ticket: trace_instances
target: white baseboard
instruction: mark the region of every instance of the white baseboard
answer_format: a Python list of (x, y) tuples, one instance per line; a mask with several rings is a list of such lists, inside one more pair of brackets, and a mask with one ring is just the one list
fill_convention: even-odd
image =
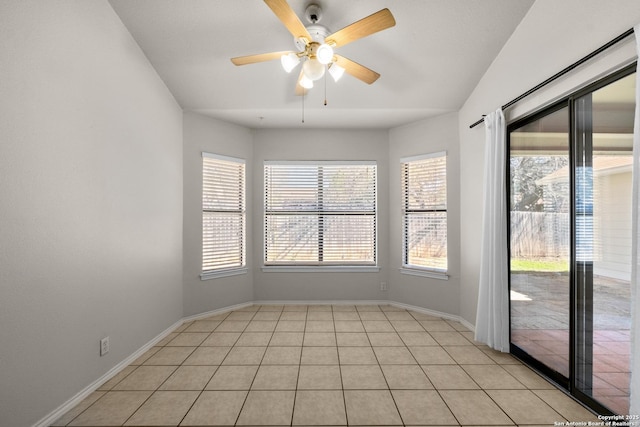
[(314, 300), (298, 301), (284, 300), (282, 301), (255, 301), (243, 303), (185, 317), (176, 322), (111, 369), (39, 421), (32, 427), (47, 427), (58, 419), (105, 383), (112, 378), (180, 326), (185, 323), (244, 308), (254, 305), (378, 305), (389, 305), (459, 322), (472, 331), (476, 328), (459, 316), (387, 300), (336, 300), (322, 301)]
[(459, 321), (460, 323), (471, 331), (475, 333), (475, 326), (464, 319), (460, 317)]
[(255, 304), (252, 302), (246, 302), (248, 303), (243, 303), (225, 307), (223, 308), (214, 310), (185, 317), (181, 321), (181, 323), (184, 323), (197, 320), (203, 319), (212, 316), (224, 313), (228, 311), (239, 310)]
[(392, 305), (388, 300), (321, 300), (323, 301), (315, 300), (285, 300), (275, 301), (271, 300), (269, 301), (254, 301), (252, 305)]
[(471, 324), (464, 319), (459, 316), (446, 313), (438, 311), (402, 303), (392, 301), (388, 301), (387, 304), (413, 311), (421, 313), (454, 321), (457, 321), (470, 330), (470, 331), (475, 332), (475, 326)]
[(90, 384), (55, 410), (33, 425), (33, 427), (48, 427), (75, 406), (105, 383), (112, 378), (142, 355), (156, 344), (166, 337), (170, 333), (183, 324), (184, 320), (179, 320), (151, 340), (125, 359), (120, 362), (99, 378)]

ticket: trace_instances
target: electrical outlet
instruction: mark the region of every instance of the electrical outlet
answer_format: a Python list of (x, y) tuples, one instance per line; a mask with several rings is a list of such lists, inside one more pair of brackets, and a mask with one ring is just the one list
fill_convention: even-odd
[(109, 351), (109, 338), (108, 336), (100, 340), (100, 356), (102, 356), (106, 355)]
[(385, 291), (389, 290), (387, 288), (387, 282), (381, 282), (380, 285), (380, 289), (381, 291)]

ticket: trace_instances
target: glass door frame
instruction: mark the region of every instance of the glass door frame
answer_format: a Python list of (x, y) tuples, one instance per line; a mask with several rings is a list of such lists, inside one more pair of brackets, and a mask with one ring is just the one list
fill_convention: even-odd
[[(571, 109), (569, 105), (569, 99), (565, 98), (539, 111), (510, 123), (507, 127), (506, 150), (506, 166), (507, 228), (507, 243), (509, 263), (508, 284), (509, 294), (511, 294), (512, 285), (511, 254), (511, 186), (511, 135), (512, 131), (539, 120), (563, 109), (567, 108), (569, 113), (569, 121), (571, 121)], [(569, 377), (566, 377), (532, 356), (512, 341), (512, 306), (511, 298), (509, 298), (509, 320), (510, 352), (531, 367), (564, 389), (570, 389), (569, 378), (573, 377), (571, 369), (572, 363), (569, 364)], [(569, 302), (573, 300), (573, 286), (570, 285), (573, 281), (573, 268), (569, 267)], [(569, 317), (569, 341), (572, 342), (573, 320), (571, 311)], [(571, 131), (569, 126), (569, 164), (572, 168)], [(569, 345), (569, 359), (574, 360), (571, 351), (573, 346)], [(573, 259), (573, 251), (570, 247), (570, 267)], [(573, 211), (573, 202), (571, 202), (570, 211)], [(573, 192), (570, 192), (570, 199), (573, 199)], [(573, 216), (569, 221), (573, 224)], [(570, 185), (571, 190), (574, 185)]]
[[(613, 415), (612, 411), (591, 396), (581, 391), (577, 384), (578, 369), (585, 370), (590, 368), (578, 364), (578, 345), (593, 346), (592, 337), (578, 334), (578, 327), (591, 320), (591, 331), (593, 331), (593, 266), (591, 262), (591, 275), (586, 269), (590, 267), (577, 259), (576, 248), (576, 171), (579, 160), (577, 146), (581, 144), (578, 140), (579, 133), (584, 130), (582, 120), (577, 113), (577, 104), (578, 100), (612, 83), (636, 72), (637, 63), (634, 62), (536, 112), (507, 124), (506, 147), (506, 184), (508, 271), (508, 292), (511, 293), (511, 190), (510, 167), (511, 131), (540, 119), (564, 108), (569, 108), (569, 146), (570, 206), (570, 223), (569, 312), (569, 374), (568, 378), (549, 367), (529, 354), (512, 341), (511, 297), (509, 300), (509, 320), (510, 352), (529, 366), (565, 390), (578, 400), (600, 414)], [(586, 278), (586, 286), (579, 287), (577, 282)], [(587, 147), (591, 152), (587, 164), (592, 157), (592, 147)], [(586, 317), (580, 317), (581, 312), (586, 313)]]

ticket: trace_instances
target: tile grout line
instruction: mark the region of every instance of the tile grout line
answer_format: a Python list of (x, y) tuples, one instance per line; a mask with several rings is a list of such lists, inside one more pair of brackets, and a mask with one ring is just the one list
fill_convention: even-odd
[[(340, 376), (341, 390), (342, 395), (343, 399), (345, 415), (345, 419), (346, 425), (349, 425), (349, 419), (347, 409), (347, 405), (345, 392), (343, 379), (341, 366), (340, 359), (340, 355), (337, 336), (337, 331), (335, 327), (335, 318), (333, 314), (333, 306), (332, 308), (332, 315), (333, 323), (334, 335), (336, 342), (336, 351), (338, 359), (338, 372)], [(363, 328), (364, 330), (364, 325)]]
[[(222, 360), (219, 366), (218, 365), (207, 382), (202, 389), (198, 394), (180, 420), (177, 425), (180, 426), (189, 413), (193, 408), (198, 400), (203, 394), (206, 389), (206, 387), (212, 379), (215, 374), (222, 365)], [(206, 341), (215, 331), (229, 315), (228, 313), (220, 322), (196, 348), (179, 366), (174, 372), (175, 373), (180, 367), (185, 366), (184, 363), (192, 353), (193, 354), (198, 348), (202, 347), (202, 343)], [(173, 374), (173, 373), (162, 383), (164, 384)], [(161, 384), (156, 391), (162, 386)], [(188, 327), (183, 330), (186, 331)], [(193, 324), (195, 321), (190, 323)]]
[[(453, 356), (445, 347), (438, 342), (438, 345), (455, 361), (457, 366), (469, 377), (474, 384), (478, 386), (478, 389), (482, 391), (511, 422), (515, 425), (517, 425), (513, 419), (506, 413), (504, 409), (493, 400), (484, 389), (463, 367)], [(461, 426), (461, 422), (452, 410), (447, 402), (443, 397), (438, 388), (434, 384), (434, 388), (446, 406), (453, 416), (458, 422)], [(475, 348), (477, 348), (473, 342), (469, 342)], [(466, 339), (463, 334), (459, 334), (461, 335)], [(456, 332), (460, 333), (459, 332), (456, 328)], [(494, 363), (499, 366), (495, 361)], [(420, 365), (423, 371), (422, 365)], [(449, 324), (449, 322), (446, 323)]]
[(296, 388), (294, 392), (294, 399), (292, 407), (290, 426), (293, 426), (293, 420), (295, 413), (295, 406), (297, 398), (298, 390), (298, 386), (300, 375), (302, 357), (304, 346), (304, 340), (306, 332), (306, 328), (308, 313), (308, 306), (305, 312), (305, 320), (304, 318), (305, 326), (303, 329), (302, 336), (302, 340), (299, 360), (298, 371), (296, 382)]
[[(209, 384), (217, 372), (218, 370), (222, 365), (224, 361), (231, 351), (231, 349), (235, 347), (235, 345), (239, 339), (240, 336), (236, 340), (233, 345), (231, 345), (229, 350), (226, 354), (222, 361), (220, 361), (220, 363), (216, 368), (211, 377), (207, 382), (196, 398), (185, 413), (178, 425), (182, 424), (182, 423), (189, 413), (193, 408), (198, 400), (203, 394), (206, 390), (207, 385)], [(229, 316), (233, 311), (229, 313), (221, 320), (221, 321), (211, 332), (207, 338), (204, 338), (206, 339), (201, 342), (205, 342), (216, 330)], [(202, 347), (202, 343), (196, 347), (198, 348)], [(196, 366), (208, 366), (206, 365), (193, 365)], [(245, 325), (245, 330), (248, 325), (248, 323), (246, 327)], [(254, 314), (255, 315), (251, 317), (253, 318), (256, 315)], [(183, 364), (179, 365), (183, 367)], [(241, 332), (240, 335), (242, 334), (244, 332)], [(186, 358), (185, 361), (187, 360)]]
[[(399, 407), (393, 394), (386, 378), (384, 375), (384, 372), (381, 367), (377, 356), (374, 350), (374, 357), (375, 355), (377, 362), (378, 360), (378, 365), (385, 379), (385, 383), (386, 383), (389, 390), (389, 393), (400, 418), (403, 424), (403, 426), (406, 426), (405, 422)], [(385, 316), (391, 325), (395, 332), (400, 338), (402, 342), (402, 340), (396, 328), (391, 321), (385, 312), (383, 312)], [(413, 358), (416, 362), (417, 364), (417, 359), (415, 359), (415, 357), (409, 350), (405, 345), (405, 347), (409, 352)], [(419, 363), (418, 366), (420, 366)], [(426, 377), (426, 372), (425, 375)]]
[[(458, 424), (458, 425), (462, 425), (460, 421), (453, 411), (451, 409), (449, 405), (443, 397), (438, 389), (431, 379), (424, 370), (424, 369), (421, 364), (419, 364), (417, 360), (411, 351), (409, 349), (409, 351), (412, 355), (412, 356), (420, 368), (423, 372), (434, 388), (434, 390), (442, 401), (446, 407)], [(422, 323), (421, 323), (416, 319), (420, 325), (424, 330), (438, 345), (441, 348), (446, 352), (446, 351), (443, 347), (426, 329)], [(456, 360), (452, 358), (456, 363), (458, 367), (459, 365)], [(450, 353), (449, 356), (451, 357)]]
[[(263, 361), (267, 351), (268, 345), (265, 347), (265, 351), (262, 356), (260, 362), (251, 382), (248, 387), (247, 393), (238, 413), (238, 414), (234, 423), (234, 427), (238, 422), (240, 417), (248, 399), (250, 393)], [(231, 348), (231, 349), (235, 348), (238, 341), (239, 341), (243, 334), (249, 326), (251, 320), (250, 320), (241, 333), (236, 342)], [(253, 317), (259, 312), (262, 306), (258, 310), (254, 312), (254, 314), (251, 319), (255, 318)], [(229, 354), (232, 351), (230, 349)], [(222, 366), (223, 360), (220, 366)], [(273, 334), (271, 338), (272, 340)]]

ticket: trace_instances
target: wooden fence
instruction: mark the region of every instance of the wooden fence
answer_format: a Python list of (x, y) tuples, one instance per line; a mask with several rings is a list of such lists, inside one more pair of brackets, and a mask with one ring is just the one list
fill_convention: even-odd
[(513, 212), (511, 214), (511, 256), (515, 258), (568, 258), (570, 244), (569, 240), (570, 236), (569, 228), (570, 224), (568, 213), (524, 212)]

